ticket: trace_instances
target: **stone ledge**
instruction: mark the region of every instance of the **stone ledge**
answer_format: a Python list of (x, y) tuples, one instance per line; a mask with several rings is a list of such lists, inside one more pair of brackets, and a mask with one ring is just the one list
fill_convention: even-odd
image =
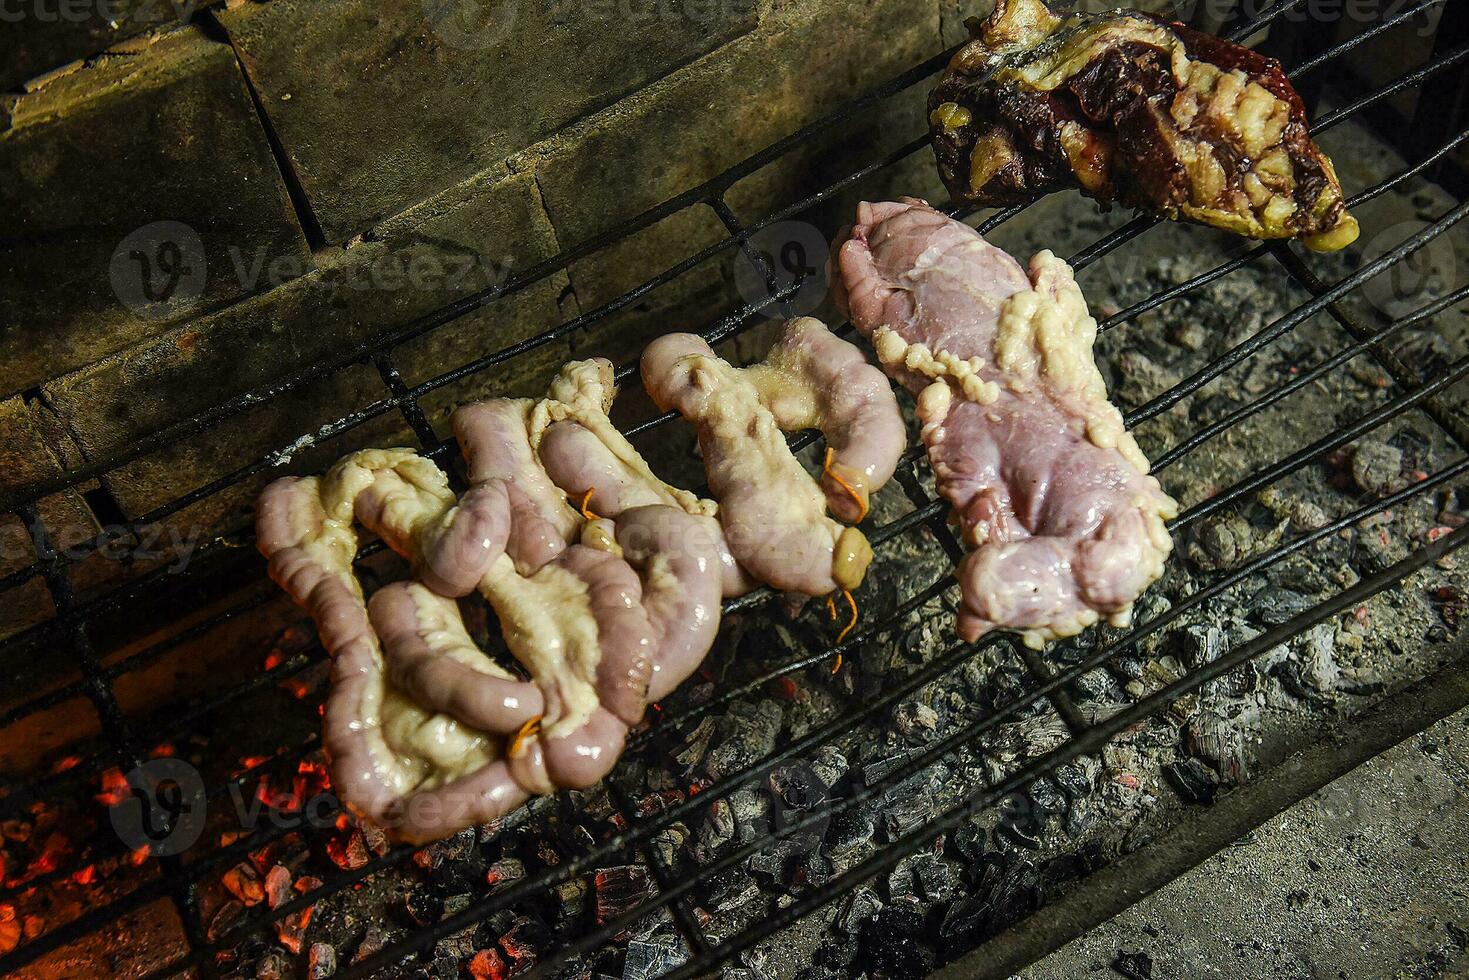
[[(379, 229), (371, 240), (320, 255), (319, 269), (46, 385), (43, 390), (87, 459), (106, 458), (138, 439), (309, 364), (375, 338), (502, 275), (506, 242), (517, 242), (526, 265), (547, 257), (557, 249), (530, 176), (500, 174), (474, 179)], [(129, 517), (136, 518), (347, 413), (380, 400), (388, 393), (373, 368), (358, 366), (312, 384), (104, 476), (103, 482)], [(394, 359), (410, 385), (553, 325), (575, 312), (562, 310), (566, 276), (554, 275), (404, 345)], [(239, 521), (259, 484), (284, 469), (193, 506), (175, 525), (190, 533), (212, 534)], [(311, 471), (352, 448), (401, 438), (405, 425), (396, 411), (291, 462), (291, 471)], [(443, 409), (537, 369), (532, 364), (516, 362), (440, 390)]]
[(0, 134), (0, 236), (13, 243), (0, 267), (0, 320), (11, 326), (0, 339), (0, 394), (24, 390), (161, 332), (169, 326), (248, 294), (257, 287), (236, 274), (238, 259), (260, 253), (285, 257), (298, 273), (311, 261), (231, 49), (189, 29), (140, 39), (115, 55), (56, 79), (32, 93), (11, 100), (11, 128)]
[(600, 0), (513, 0), (494, 8), (500, 19), (466, 25), (448, 15), (457, 5), (446, 2), (437, 21), (425, 14), (436, 0), (390, 5), (364, 0), (277, 0), (268, 4), (244, 4), (219, 15), (258, 91), (329, 242), (345, 241), (376, 222), (489, 167), (568, 124), (611, 103), (756, 26), (757, 0), (636, 0), (631, 4)]

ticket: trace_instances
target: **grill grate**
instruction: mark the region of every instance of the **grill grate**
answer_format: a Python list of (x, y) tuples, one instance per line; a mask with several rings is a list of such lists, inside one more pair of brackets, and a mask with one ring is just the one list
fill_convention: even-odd
[[(970, 816), (1076, 758), (1096, 751), (1124, 730), (1264, 652), (1387, 589), (1469, 542), (1469, 526), (1457, 529), (1105, 719), (1088, 725), (1069, 692), (1077, 679), (1219, 595), (1371, 515), (1462, 482), (1469, 460), (1462, 455), (1426, 478), (1262, 553), (1147, 621), (1057, 670), (1005, 636), (992, 635), (977, 645), (955, 644), (854, 710), (830, 718), (766, 757), (651, 816), (641, 817), (613, 781), (608, 782), (626, 829), (344, 969), (339, 976), (364, 977), (508, 907), (609, 863), (642, 854), (658, 887), (648, 901), (559, 946), (540, 961), (537, 975), (608, 942), (655, 909), (668, 907), (693, 956), (670, 976), (689, 977), (707, 972), (923, 848)], [(0, 578), (0, 592), (40, 577), (55, 598), (56, 617), (0, 645), (0, 652), (44, 638), (69, 645), (81, 669), (82, 679), (5, 711), (0, 730), (79, 695), (91, 700), (108, 745), (69, 770), (41, 778), (0, 800), (0, 818), (12, 817), (24, 802), (97, 777), (110, 764), (129, 769), (143, 761), (141, 745), (187, 732), (202, 719), (255, 691), (295, 675), (325, 657), (316, 645), (236, 686), (217, 692), (144, 733), (135, 731), (119, 706), (113, 682), (279, 598), (267, 586), (166, 640), (106, 664), (94, 648), (90, 624), (159, 588), (160, 569), (96, 597), (77, 599), (65, 566), (280, 464), (296, 453), (397, 411), (420, 441), (422, 451), (447, 467), (456, 450), (436, 437), (419, 400), (447, 385), (588, 328), (717, 256), (738, 248), (767, 280), (771, 296), (714, 323), (703, 335), (713, 344), (752, 328), (767, 308), (782, 309), (801, 283), (781, 288), (750, 238), (771, 225), (792, 218), (927, 147), (924, 136), (754, 224), (744, 225), (724, 200), (732, 185), (830, 129), (933, 76), (953, 52), (944, 52), (686, 193), (512, 278), (267, 387), (243, 394), (0, 504), (25, 520), (38, 561)], [(1394, 249), (1335, 283), (1322, 282), (1288, 244), (1256, 244), (1220, 265), (1143, 299), (1101, 321), (1104, 332), (1260, 261), (1271, 262), (1310, 298), (1127, 416), (1129, 427), (1158, 416), (1321, 312), (1333, 317), (1354, 342), (1156, 455), (1155, 469), (1164, 470), (1239, 424), (1367, 353), (1397, 384), (1394, 397), (1185, 511), (1170, 525), (1175, 534), (1407, 412), (1422, 412), (1469, 452), (1469, 429), (1439, 397), (1469, 373), (1468, 357), (1424, 380), (1390, 354), (1383, 341), (1468, 299), (1469, 284), (1379, 328), (1367, 324), (1339, 302), (1373, 277), (1413, 255), (1469, 215), (1468, 202), (1444, 213)], [(961, 748), (975, 752), (980, 738), (1035, 705), (1050, 705), (1065, 722), (1072, 737), (876, 852), (826, 885), (714, 946), (693, 914), (689, 898), (705, 881), (778, 841), (861, 804)], [(680, 878), (662, 862), (652, 838), (674, 823), (876, 718), (991, 646), (1009, 650), (1029, 671), (1024, 693), (933, 744), (891, 771)], [(36, 512), (41, 498), (82, 484), (315, 381), (362, 362), (374, 364), (387, 393), (377, 401), (177, 498), (87, 546), (57, 552)], [(405, 343), (534, 283), (689, 206), (709, 205), (729, 235), (613, 300), (541, 334), (409, 386), (394, 363), (394, 351)], [(240, 839), (188, 860), (160, 858), (159, 875), (0, 957), (0, 969), (14, 971), (159, 899), (171, 900), (185, 925), (188, 951), (148, 976), (214, 971), (214, 953), (410, 857), (415, 848), (397, 847), (215, 937), (207, 939), (195, 892), (199, 884), (294, 828), (268, 823)], [(955, 588), (947, 574), (915, 592), (842, 643), (783, 664), (628, 739), (629, 756), (670, 731), (680, 731), (766, 685), (879, 639), (911, 614)], [(911, 447), (898, 479), (914, 510), (868, 534), (875, 549), (925, 528), (956, 561), (961, 550), (946, 523), (947, 506), (907, 471), (922, 449)], [(1318, 134), (1469, 60), (1469, 46), (1440, 47), (1422, 67), (1320, 118)], [(1355, 38), (1310, 57), (1291, 73), (1298, 79), (1397, 26), (1428, 16), (1443, 0), (1412, 3)], [(1356, 207), (1429, 172), (1469, 138), (1469, 131), (1449, 134), (1414, 164), (1351, 198)], [(1078, 272), (1147, 232), (1157, 221), (1139, 217), (1070, 257)], [(315, 734), (207, 791), (213, 800), (320, 746)], [(1284, 0), (1232, 33), (1244, 38), (1303, 4)], [(754, 610), (774, 597), (766, 588), (726, 604), (726, 612)], [(1023, 205), (993, 214), (978, 225), (987, 234), (1026, 209)], [(28, 880), (24, 887), (48, 884), (77, 870), (65, 865)], [(630, 437), (644, 434), (676, 417), (670, 413), (628, 428)], [(238, 551), (241, 541), (225, 539), (205, 551)], [(23, 886), (0, 885), (0, 902)], [(817, 437), (802, 433), (791, 441), (805, 447)], [(625, 382), (637, 369), (627, 364), (616, 375)]]

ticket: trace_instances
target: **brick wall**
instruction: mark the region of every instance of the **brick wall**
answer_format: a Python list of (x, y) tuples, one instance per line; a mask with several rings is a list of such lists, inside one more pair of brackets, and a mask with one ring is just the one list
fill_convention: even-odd
[[(78, 0), (61, 19), (35, 16), (57, 0), (28, 0), (11, 31), (18, 56), (6, 64), (0, 134), (0, 321), (0, 430), (7, 462), (2, 490), (106, 458), (171, 424), (392, 330), (452, 300), (537, 263), (693, 186), (952, 43), (960, 5), (951, 0), (486, 0), (492, 18), (456, 17), (456, 3), (358, 0), (234, 0), (207, 8)], [(110, 521), (139, 518), (386, 394), (369, 363), (333, 373), (46, 502), (41, 514), (59, 539), (85, 538)], [(714, 212), (700, 204), (395, 350), (410, 386), (588, 311), (727, 234)], [(736, 296), (733, 253), (699, 267), (582, 333), (439, 388), (424, 403), (439, 431), (456, 403), (494, 393), (529, 394), (558, 363), (580, 350), (629, 359), (651, 335), (727, 311)], [(756, 220), (924, 130), (921, 87), (736, 184), (726, 197), (741, 220)], [(199, 541), (244, 524), (257, 487), (280, 472), (315, 470), (350, 448), (405, 439), (403, 419), (391, 411), (166, 519), (164, 529)], [(0, 635), (50, 614), (43, 590), (9, 606)], [(918, 159), (893, 176), (895, 191), (938, 193), (930, 163)], [(33, 559), (12, 517), (0, 571)], [(118, 576), (117, 563), (92, 560), (74, 570), (82, 588)]]

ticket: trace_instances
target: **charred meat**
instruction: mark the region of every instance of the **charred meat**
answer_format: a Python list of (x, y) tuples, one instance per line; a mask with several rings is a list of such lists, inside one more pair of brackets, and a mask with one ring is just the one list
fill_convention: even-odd
[(1346, 212), (1343, 194), (1331, 162), (1310, 137), (1304, 106), (1277, 62), (1236, 44), (1134, 11), (1059, 16), (1039, 0), (999, 0), (990, 18), (971, 26), (975, 38), (957, 53), (928, 103), (940, 173), (955, 200), (989, 207), (1019, 203), (1074, 185), (1106, 206), (1112, 202), (1261, 239), (1298, 238), (1320, 252), (1340, 250), (1358, 237), (1358, 223)]

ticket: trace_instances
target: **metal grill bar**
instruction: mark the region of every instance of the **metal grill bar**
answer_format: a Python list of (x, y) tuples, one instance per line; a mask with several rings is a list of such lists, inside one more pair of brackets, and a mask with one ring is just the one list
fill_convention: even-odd
[[(793, 216), (875, 172), (921, 149), (928, 140), (923, 136), (833, 185), (745, 229), (724, 203), (721, 193), (735, 182), (826, 128), (930, 76), (948, 56), (948, 52), (919, 66), (866, 97), (753, 156), (735, 168), (607, 233), (536, 267), (520, 279), (469, 298), (419, 320), (379, 343), (364, 345), (332, 368), (315, 366), (271, 389), (248, 393), (148, 438), (157, 439), (172, 431), (174, 439), (184, 437), (342, 367), (368, 359), (374, 362), (390, 396), (330, 426), (332, 436), (397, 408), (426, 450), (440, 455), (453, 450), (438, 441), (417, 403), (421, 395), (553, 339), (526, 342), (456, 369), (413, 388), (405, 386), (388, 353), (392, 347), (484, 305), (689, 205), (707, 202), (730, 230), (730, 238), (679, 264), (630, 293), (555, 329), (568, 333), (598, 320), (735, 244), (744, 251), (747, 259), (768, 276), (769, 270), (749, 246), (750, 236), (773, 222)], [(839, 716), (743, 772), (732, 774), (700, 794), (646, 820), (630, 824), (625, 832), (543, 875), (522, 882), (448, 920), (349, 969), (345, 976), (360, 976), (401, 959), (405, 955), (550, 885), (574, 878), (610, 857), (646, 853), (659, 885), (658, 896), (624, 916), (624, 926), (658, 908), (672, 906), (681, 929), (699, 957), (676, 975), (682, 976), (708, 969), (823, 904), (829, 897), (808, 897), (754, 929), (711, 951), (697, 925), (690, 922), (681, 898), (709, 875), (741, 859), (727, 856), (694, 876), (672, 884), (648, 843), (658, 831), (715, 797), (749, 784), (776, 766), (873, 718), (998, 640), (990, 640), (976, 647), (956, 646), (900, 682), (894, 690), (854, 713)], [(939, 743), (895, 773), (859, 792), (877, 794), (1024, 709), (1048, 698), (1064, 718), (1069, 700), (1065, 690), (1086, 670), (1094, 668), (1207, 599), (1237, 585), (1246, 578), (1370, 514), (1443, 486), (1465, 474), (1469, 461), (1461, 460), (1426, 480), (1257, 557), (1223, 579), (1063, 671), (1031, 670), (1035, 687), (978, 724)], [(147, 882), (108, 905), (93, 910), (27, 944), (0, 962), (5, 969), (16, 968), (180, 887), (179, 896), (191, 897), (193, 885), (277, 835), (268, 830), (247, 836), (179, 869), (165, 881)], [(70, 696), (91, 691), (99, 683), (115, 709), (109, 681), (177, 644), (199, 637), (222, 623), (269, 600), (270, 592), (255, 597), (246, 604), (227, 611), (215, 622), (204, 623), (107, 669), (100, 668), (86, 641), (86, 619), (100, 610), (116, 607), (116, 601), (97, 600), (95, 604), (77, 605), (60, 570), (63, 557), (36, 547), (40, 560), (24, 576), (0, 578), (0, 589), (36, 574), (59, 578), (68, 591), (69, 602), (58, 601), (58, 616), (47, 628), (65, 627), (83, 637), (78, 649), (87, 677), (66, 689)], [(1097, 748), (1120, 730), (1115, 717), (1102, 725), (1087, 729), (1078, 718), (1067, 718), (1076, 737), (1043, 758), (1034, 760), (1018, 773), (974, 796), (969, 803), (903, 840), (883, 854), (837, 879), (847, 887), (885, 870), (968, 812), (988, 805), (1052, 767)], [(1410, 409), (1431, 404), (1434, 395), (1464, 376), (1469, 366), (1461, 360), (1445, 374), (1369, 414), (1344, 431), (1289, 455), (1273, 466), (1181, 516), (1174, 526), (1178, 528), (1295, 470), (1323, 453)], [(797, 660), (630, 739), (628, 751), (637, 751), (665, 732), (674, 731), (774, 679), (831, 659), (836, 652), (851, 650), (897, 626), (905, 616), (954, 588), (947, 577), (916, 593), (876, 623), (830, 649)], [(1234, 666), (1305, 628), (1399, 581), (1403, 576), (1465, 543), (1463, 528), (1387, 570), (1272, 631), (1277, 638), (1262, 646), (1269, 633), (1227, 655)], [(171, 975), (202, 963), (208, 969), (211, 952), (402, 860), (413, 850), (398, 847), (355, 872), (337, 876), (315, 892), (297, 897), (274, 911), (244, 923), (208, 944), (191, 933), (190, 953), (162, 966), (154, 975)], [(1230, 425), (1252, 415), (1363, 352), (1375, 353), (1372, 346), (1394, 331), (1429, 318), (1464, 298), (1465, 290), (1461, 290), (1373, 333), (1356, 338), (1357, 342), (1293, 381), (1283, 393), (1274, 392), (1241, 409)], [(1211, 377), (1231, 367), (1351, 291), (1392, 263), (1379, 260), (1373, 273), (1365, 269), (1328, 289), (1312, 289), (1305, 278), (1294, 274), (1290, 263), (1282, 261), (1285, 271), (1312, 293), (1314, 298), (1245, 342), (1250, 349)], [(941, 520), (946, 507), (912, 481), (914, 490), (902, 484), (916, 510), (870, 535), (875, 546), (923, 525), (937, 532), (940, 543), (951, 551), (957, 544)], [(1104, 330), (1241, 268), (1267, 248), (1261, 245), (1201, 276), (1167, 290), (1107, 319), (1102, 326)], [(1327, 117), (1329, 126), (1465, 59), (1469, 49), (1462, 48)], [(65, 475), (54, 486), (43, 484), (31, 494), (31, 501), (111, 470), (171, 442), (172, 438), (148, 447), (146, 439), (117, 457)], [(134, 523), (134, 528), (156, 521), (272, 465), (276, 454), (192, 493)], [(209, 699), (207, 711), (321, 659), (321, 650), (316, 646), (246, 684)], [(719, 322), (708, 334), (712, 342), (741, 332), (763, 308), (782, 303), (795, 288), (777, 294), (772, 283), (772, 297)], [(1154, 222), (1140, 218), (1075, 256), (1079, 266), (1089, 264), (1147, 230)], [(1126, 710), (1136, 720), (1146, 717), (1170, 700), (1218, 675), (1194, 674)], [(1355, 198), (1366, 201), (1419, 174), (1468, 138), (1469, 132), (1458, 135), (1423, 161)], [(1398, 248), (1396, 261), (1426, 244), (1464, 216), (1465, 205), (1442, 217), (1433, 227)], [(612, 923), (558, 952), (540, 966), (543, 971), (577, 951), (616, 936)], [(284, 750), (279, 757), (211, 791), (211, 795), (243, 783), (270, 766), (295, 757), (294, 749), (308, 750), (318, 742), (314, 737), (306, 745)], [(6, 713), (0, 720), (0, 727), (61, 700), (59, 690)], [(1178, 389), (1193, 383), (1197, 375), (1159, 397), (1172, 400), (1158, 408), (1158, 399), (1139, 410), (1145, 419), (1175, 404), (1209, 379), (1180, 394)], [(1385, 25), (1304, 63), (1301, 70), (1309, 70), (1389, 28)], [(1229, 425), (1208, 434), (1197, 433), (1162, 456), (1169, 464)], [(799, 824), (751, 844), (744, 857), (806, 825)], [(1016, 207), (989, 217), (980, 227), (987, 232), (1024, 209)], [(767, 592), (730, 605), (729, 612), (751, 608), (769, 597)], [(176, 897), (187, 928), (197, 931), (197, 910), (184, 915), (188, 902)], [(1396, 25), (1442, 1), (1431, 0), (1393, 19)], [(668, 415), (640, 424), (632, 432), (645, 433), (675, 416)], [(1299, 5), (1299, 0), (1292, 0), (1271, 10), (1266, 22)], [(181, 730), (202, 714), (195, 710), (177, 727)], [(863, 796), (835, 802), (832, 808), (851, 806)], [(1235, 33), (1251, 34), (1262, 25), (1256, 22)], [(626, 379), (634, 369), (630, 364), (618, 372)], [(100, 715), (108, 708), (95, 702)], [(86, 670), (88, 655), (95, 670)], [(1231, 667), (1217, 666), (1219, 675)], [(910, 450), (910, 462), (918, 453)]]

